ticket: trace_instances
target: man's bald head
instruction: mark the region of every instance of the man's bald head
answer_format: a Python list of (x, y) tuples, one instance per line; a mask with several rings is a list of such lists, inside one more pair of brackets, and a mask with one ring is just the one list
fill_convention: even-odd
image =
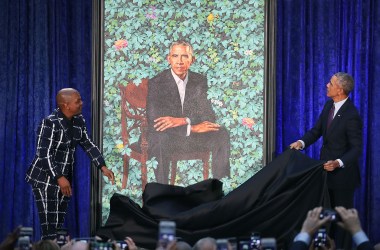
[(80, 94), (76, 89), (70, 88), (64, 88), (59, 91), (56, 97), (57, 104), (62, 113), (69, 119), (70, 119), (75, 115), (79, 115), (82, 111), (82, 106), (83, 102), (82, 102)]
[(63, 105), (68, 103), (71, 101), (74, 94), (78, 94), (79, 96), (79, 92), (75, 89), (71, 88), (64, 88), (59, 91), (56, 96), (56, 100), (57, 104), (60, 109), (63, 109)]

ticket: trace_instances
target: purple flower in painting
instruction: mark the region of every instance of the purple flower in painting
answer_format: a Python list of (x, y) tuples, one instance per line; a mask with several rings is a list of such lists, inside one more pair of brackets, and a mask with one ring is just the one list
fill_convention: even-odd
[(155, 19), (157, 18), (156, 11), (156, 7), (154, 6), (150, 6), (150, 8), (147, 14), (146, 13), (146, 18), (151, 19)]

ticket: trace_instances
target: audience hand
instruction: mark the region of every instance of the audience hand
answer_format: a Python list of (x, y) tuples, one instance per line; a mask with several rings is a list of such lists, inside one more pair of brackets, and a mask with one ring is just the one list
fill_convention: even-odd
[(127, 237), (126, 237), (124, 241), (126, 242), (128, 246), (128, 250), (137, 250), (137, 248), (133, 240), (131, 239), (133, 238)]
[(344, 208), (344, 207), (339, 206), (334, 209), (338, 212), (342, 220), (342, 222), (338, 222), (337, 224), (348, 231), (353, 235), (358, 232), (363, 230), (362, 229), (361, 224), (359, 219), (357, 210), (353, 208), (349, 209)]
[(314, 238), (313, 240), (310, 245), (310, 246), (309, 250), (316, 250), (314, 249), (323, 250), (335, 250), (336, 248), (334, 240), (332, 239), (327, 235), (327, 239), (326, 244), (325, 246), (321, 245), (323, 246), (317, 246), (319, 247), (314, 246)]
[(13, 232), (9, 233), (5, 239), (0, 244), (0, 249), (5, 250), (13, 250), (18, 239), (20, 232), (22, 226), (18, 226)]
[(311, 236), (313, 236), (320, 227), (328, 222), (331, 218), (331, 216), (324, 217), (323, 219), (320, 219), (320, 214), (322, 210), (322, 207), (317, 207), (312, 210), (309, 211), (305, 220), (302, 227), (301, 232), (305, 232), (309, 234)]

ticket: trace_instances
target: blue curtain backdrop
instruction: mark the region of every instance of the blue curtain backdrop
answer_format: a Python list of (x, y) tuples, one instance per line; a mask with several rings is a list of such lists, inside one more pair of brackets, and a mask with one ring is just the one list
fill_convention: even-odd
[[(0, 105), (0, 241), (18, 225), (33, 226), (36, 240), (40, 237), (40, 232), (37, 213), (30, 186), (24, 182), (25, 173), (35, 153), (36, 139), (35, 131), (41, 119), (50, 113), (56, 107), (55, 95), (58, 90), (64, 87), (75, 87), (81, 92), (84, 103), (83, 112), (90, 130), (91, 126), (91, 6), (91, 0), (71, 1), (62, 0), (58, 1), (40, 0), (0, 0), (0, 82), (1, 86)], [(88, 236), (89, 232), (90, 163), (82, 149), (77, 151), (76, 161), (75, 178), (73, 185), (74, 193), (66, 221), (72, 236)]]
[[(326, 100), (326, 84), (334, 73), (341, 71), (350, 73), (356, 81), (355, 89), (351, 96), (362, 117), (364, 125), (364, 145), (362, 157), (360, 161), (361, 168), (362, 186), (355, 194), (355, 206), (359, 211), (364, 228), (374, 243), (380, 242), (380, 183), (380, 150), (377, 144), (380, 140), (380, 84), (379, 80), (380, 68), (380, 0), (278, 0), (277, 39), (277, 131), (277, 152), (281, 152), (291, 143), (298, 139), (309, 129), (314, 125)], [(305, 151), (312, 158), (319, 158), (321, 140)]]
[[(380, 72), (380, 26), (380, 2), (376, 0), (278, 0), (277, 66), (277, 152), (282, 152), (285, 147), (298, 138), (313, 125), (326, 99), (324, 86), (334, 72), (347, 71), (353, 75), (357, 84), (352, 97), (364, 120), (364, 152), (361, 160), (363, 185), (356, 195), (356, 206), (360, 211), (364, 228), (374, 242), (380, 242), (380, 214), (375, 212), (380, 210), (379, 178), (380, 174), (380, 148), (375, 146), (380, 140), (380, 85), (377, 76)], [(91, 117), (91, 0), (73, 1), (23, 0), (0, 0), (0, 177), (0, 240), (17, 225), (33, 226), (36, 232), (35, 239), (39, 237), (38, 219), (30, 187), (24, 181), (25, 172), (35, 152), (35, 131), (39, 121), (55, 107), (55, 94), (61, 87), (74, 87), (80, 91), (85, 105), (83, 110), (89, 129)], [(89, 235), (89, 186), (90, 164), (83, 151), (78, 150), (76, 171), (74, 184), (75, 192), (66, 221), (72, 234), (77, 237)], [(305, 151), (312, 157), (319, 158), (319, 143)]]

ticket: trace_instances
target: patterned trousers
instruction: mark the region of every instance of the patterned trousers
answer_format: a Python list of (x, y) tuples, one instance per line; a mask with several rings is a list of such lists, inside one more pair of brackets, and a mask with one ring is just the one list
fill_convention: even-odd
[(56, 230), (62, 227), (64, 219), (70, 198), (62, 195), (59, 186), (52, 185), (46, 184), (46, 187), (42, 189), (40, 188), (33, 188), (33, 191), (35, 198), (38, 210), (42, 234), (41, 239), (56, 239)]

